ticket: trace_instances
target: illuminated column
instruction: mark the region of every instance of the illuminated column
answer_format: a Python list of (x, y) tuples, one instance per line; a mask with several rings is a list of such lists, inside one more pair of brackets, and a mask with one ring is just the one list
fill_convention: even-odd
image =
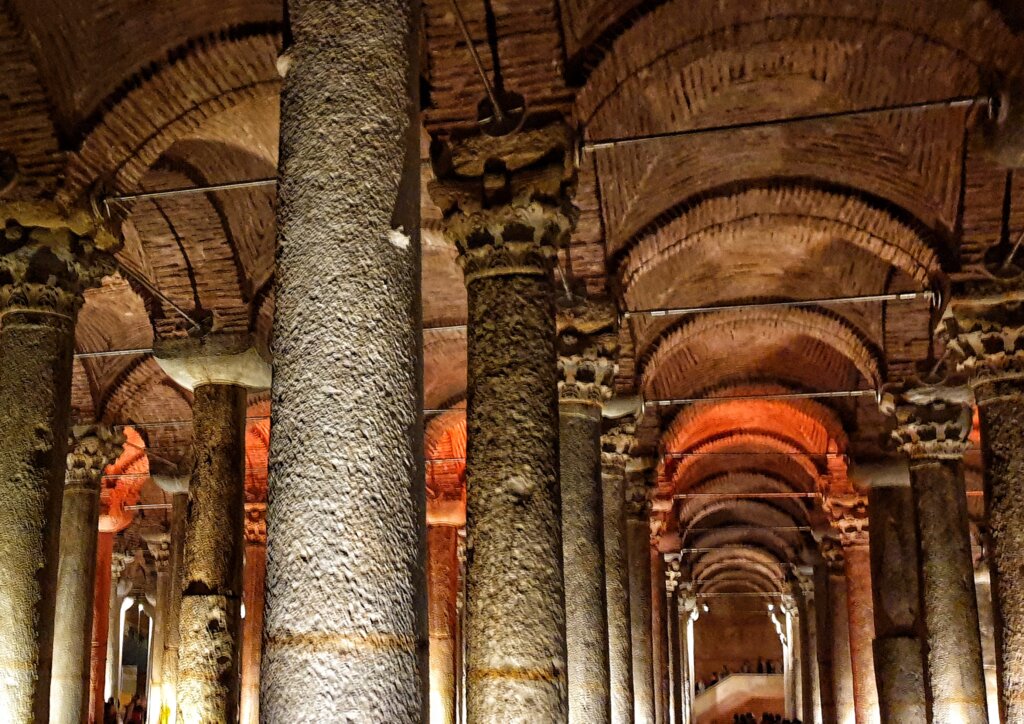
[(152, 636), (149, 649), (147, 716), (148, 724), (159, 724), (161, 711), (163, 707), (163, 658), (171, 584), (169, 566), (170, 543), (169, 536), (165, 531), (154, 534), (143, 533), (143, 535), (154, 561), (156, 573), (156, 592), (152, 625)]
[(56, 599), (54, 634), (54, 655), (50, 695), (50, 723), (80, 724), (88, 715), (93, 608), (98, 558), (97, 544), (100, 507), (100, 489), (104, 468), (119, 457), (124, 437), (105, 426), (83, 426), (72, 429), (68, 446), (66, 479), (61, 517), (60, 546)]
[(803, 692), (803, 708), (800, 718), (808, 724), (822, 724), (821, 685), (817, 659), (818, 641), (815, 586), (812, 567), (798, 567), (794, 570), (795, 580), (794, 593), (799, 613)]
[(986, 562), (982, 561), (977, 568), (975, 574), (975, 587), (977, 595), (985, 675), (986, 693), (989, 722), (1000, 722), (999, 710), (998, 679), (995, 662), (994, 619), (990, 573)]
[(920, 593), (918, 583), (918, 540), (913, 496), (910, 486), (910, 475), (905, 463), (898, 459), (881, 463), (859, 464), (851, 468), (849, 474), (858, 489), (866, 490), (869, 497), (870, 545), (875, 636), (873, 644), (876, 681), (881, 715), (884, 721), (926, 721), (928, 716), (923, 648), (920, 634), (921, 628)]
[(602, 404), (610, 398), (617, 366), (614, 361), (619, 341), (614, 328), (617, 317), (616, 307), (609, 302), (589, 301), (558, 311), (558, 332), (560, 484), (562, 507), (563, 566), (565, 583), (566, 613), (567, 671), (570, 724), (606, 724), (611, 721), (609, 651), (602, 502), (601, 449)]
[(782, 628), (784, 689), (785, 713), (786, 718), (795, 718), (799, 709), (799, 691), (800, 687), (799, 666), (799, 644), (796, 638), (798, 624), (796, 620), (797, 612), (795, 603), (791, 595), (786, 594), (782, 597), (779, 609), (783, 615), (783, 619), (779, 622)]
[(652, 637), (652, 651), (654, 667), (655, 713), (657, 724), (666, 724), (669, 711), (668, 637), (665, 590), (666, 590), (664, 561), (653, 540), (650, 552), (651, 583), (652, 587), (651, 595)]
[(973, 299), (952, 299), (944, 330), (949, 339), (948, 348), (958, 359), (958, 369), (968, 373), (979, 413), (984, 466), (997, 656), (996, 668), (999, 673), (1001, 715), (1004, 722), (1024, 721), (1024, 575), (1024, 508), (1020, 505), (1024, 497), (1024, 414), (1024, 292), (994, 285)]
[(527, 720), (562, 721), (567, 718), (565, 595), (563, 581), (557, 373), (553, 266), (557, 248), (567, 241), (575, 215), (568, 198), (574, 181), (572, 140), (566, 126), (554, 124), (501, 137), (477, 136), (449, 145), (435, 155), (435, 172), (441, 180), (431, 191), (446, 217), (446, 236), (457, 246), (468, 292), (467, 527), (469, 549), (467, 579), (468, 719), (471, 723)]
[[(820, 688), (821, 716), (823, 724), (836, 724), (843, 721), (838, 715), (836, 701), (836, 683), (833, 668), (833, 649), (836, 645), (833, 621), (833, 604), (832, 579), (830, 573), (831, 565), (823, 555), (824, 561), (813, 566), (813, 577), (816, 600), (815, 611), (815, 623), (818, 633), (815, 660)], [(835, 544), (834, 549), (841, 555), (841, 548)]]
[[(135, 557), (120, 551), (115, 551), (112, 556), (113, 562), (111, 569), (111, 583), (106, 610), (105, 673), (98, 681), (102, 686), (102, 691), (97, 690), (97, 711), (102, 714), (103, 702), (110, 697), (117, 699), (119, 694), (121, 644), (120, 617), (122, 603), (131, 585), (130, 580), (122, 580), (122, 574)], [(108, 534), (101, 529), (100, 533), (101, 539)], [(110, 539), (113, 544), (114, 534), (110, 533)]]
[(0, 711), (13, 722), (47, 721), (49, 717), (51, 671), (59, 548), (59, 535), (68, 438), (75, 319), (86, 289), (111, 270), (110, 258), (98, 249), (114, 247), (110, 235), (99, 233), (90, 218), (64, 216), (48, 204), (0, 203), (4, 227), (3, 251), (0, 255), (0, 411), (0, 561)]
[(269, 387), (271, 370), (250, 345), (249, 338), (213, 334), (203, 340), (160, 341), (156, 354), (157, 362), (176, 383), (193, 392), (193, 425), (195, 460), (188, 496), (181, 587), (177, 697), (178, 715), (185, 721), (234, 721), (239, 715), (239, 697), (244, 514), (245, 426), (249, 390)]
[(654, 659), (653, 648), (651, 545), (649, 515), (650, 506), (646, 487), (641, 474), (628, 481), (626, 496), (626, 539), (628, 555), (631, 639), (633, 647), (632, 654), (634, 697), (634, 721), (638, 724), (656, 724)]
[(892, 437), (910, 462), (910, 478), (915, 501), (920, 544), (921, 596), (927, 639), (928, 678), (931, 691), (933, 721), (937, 724), (983, 724), (988, 721), (978, 614), (962, 457), (968, 448), (972, 417), (969, 390), (920, 385), (913, 387), (891, 387), (882, 406), (895, 416), (897, 425)]
[(627, 557), (625, 505), (626, 469), (635, 439), (635, 421), (631, 416), (617, 420), (615, 426), (602, 436), (603, 529), (605, 546), (605, 571), (609, 648), (609, 673), (611, 693), (612, 724), (632, 724), (634, 720), (632, 650), (630, 618), (629, 569)]
[(670, 721), (677, 723), (682, 721), (683, 699), (682, 693), (683, 679), (682, 662), (680, 658), (680, 647), (681, 637), (679, 628), (680, 620), (679, 614), (680, 604), (681, 569), (678, 559), (672, 560), (666, 559), (664, 565), (665, 596), (666, 606), (665, 615), (667, 634), (667, 641)]
[(188, 478), (168, 480), (164, 483), (154, 476), (163, 489), (170, 494), (172, 501), (170, 527), (169, 577), (168, 606), (165, 629), (162, 672), (161, 719), (169, 724), (175, 724), (177, 717), (178, 654), (180, 643), (180, 626), (182, 561), (184, 550), (188, 482)]
[(456, 634), (456, 594), (459, 583), (457, 554), (458, 528), (450, 525), (431, 525), (428, 520), (427, 538), (428, 554), (428, 605), (430, 676), (430, 724), (453, 724), (456, 720), (456, 658), (455, 654)]
[(289, 0), (288, 70), (281, 90), (280, 151), (277, 215), (278, 251), (276, 289), (265, 618), (259, 716), (269, 722), (315, 721), (325, 718), (419, 724), (425, 716), (428, 685), (422, 415), (419, 212), (420, 203), (418, 3), (401, 0)]
[(254, 491), (247, 486), (246, 491), (244, 534), (243, 599), (245, 616), (242, 622), (240, 724), (259, 724), (259, 697), (262, 642), (265, 602), (266, 554), (266, 490)]

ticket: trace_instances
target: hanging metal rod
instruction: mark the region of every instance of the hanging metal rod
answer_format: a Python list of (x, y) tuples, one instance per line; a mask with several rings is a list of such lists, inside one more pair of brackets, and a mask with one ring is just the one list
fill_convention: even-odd
[(180, 307), (173, 302), (165, 295), (151, 282), (143, 275), (127, 266), (115, 257), (115, 263), (120, 270), (133, 278), (161, 301), (169, 306), (180, 316), (192, 325), (193, 329), (201, 329), (199, 323), (190, 316)]
[(738, 492), (736, 493), (685, 493), (672, 495), (673, 499), (736, 499), (740, 498), (749, 499), (784, 499), (807, 498), (815, 498), (820, 497), (820, 493), (788, 493), (776, 492), (748, 493)]
[(642, 401), (644, 406), (650, 405), (662, 407), (703, 403), (716, 403), (734, 401), (764, 400), (817, 399), (853, 398), (871, 396), (878, 398), (878, 391), (867, 389), (814, 392), (802, 392), (756, 395), (742, 395), (718, 397), (683, 398), (647, 400)]
[(422, 332), (432, 332), (456, 330), (467, 330), (467, 324), (455, 324), (453, 325), (445, 325), (430, 327), (423, 327)]
[(277, 184), (277, 177), (246, 180), (177, 188), (163, 190), (143, 191), (127, 194), (105, 196), (101, 200), (106, 207), (112, 202), (122, 202), (146, 199), (163, 198), (210, 192), (268, 186)]
[(436, 458), (434, 459), (425, 459), (425, 464), (459, 463), (464, 463), (466, 462), (465, 458)]
[(831, 451), (826, 452), (784, 451), (737, 451), (733, 452), (719, 451), (705, 451), (703, 452), (670, 452), (662, 454), (661, 458), (670, 459), (684, 459), (688, 457), (703, 456), (764, 456), (768, 455), (787, 456), (798, 456), (817, 457), (821, 456), (830, 457), (845, 457), (843, 453)]
[(808, 532), (814, 530), (809, 526), (719, 526), (721, 527), (690, 528), (685, 531), (687, 533), (724, 531), (735, 532), (748, 531), (746, 532), (771, 531), (800, 532)]
[(140, 348), (138, 349), (110, 350), (106, 351), (84, 352), (75, 353), (74, 356), (77, 359), (100, 358), (106, 357), (146, 355), (153, 354), (154, 350), (151, 348)]
[[(141, 504), (124, 506), (124, 510), (148, 510), (171, 509), (173, 504), (161, 503), (163, 504)], [(106, 476), (110, 478), (114, 476)]]
[(635, 310), (623, 312), (622, 319), (640, 316), (661, 317), (678, 316), (721, 311), (790, 307), (822, 306), (837, 304), (874, 303), (892, 301), (906, 301), (923, 298), (933, 302), (938, 297), (931, 291), (908, 292), (836, 297), (807, 300), (799, 300), (690, 307)]
[(450, 0), (454, 13), (470, 54), (483, 84), (487, 95), (491, 103), (495, 118), (499, 123), (503, 123), (505, 118), (504, 113), (497, 99), (496, 94), (487, 75), (470, 33), (464, 16), (457, 0)]
[(692, 595), (697, 598), (711, 598), (734, 597), (782, 597), (784, 594), (780, 592), (709, 592), (707, 593), (696, 593)]
[(585, 141), (583, 145), (583, 151), (592, 151), (665, 139), (771, 127), (778, 127), (795, 124), (852, 117), (859, 117), (885, 113), (923, 111), (941, 108), (950, 109), (992, 103), (992, 99), (986, 95), (972, 95), (902, 104), (870, 107), (859, 109), (808, 114), (784, 118), (694, 128), (625, 137), (619, 137)]
[[(194, 424), (192, 419), (187, 420), (178, 420), (156, 421), (137, 423), (132, 423), (118, 424), (111, 426), (116, 429), (137, 428), (151, 428), (166, 427), (185, 426)], [(270, 416), (253, 416), (245, 418), (247, 422), (262, 420), (269, 420)]]

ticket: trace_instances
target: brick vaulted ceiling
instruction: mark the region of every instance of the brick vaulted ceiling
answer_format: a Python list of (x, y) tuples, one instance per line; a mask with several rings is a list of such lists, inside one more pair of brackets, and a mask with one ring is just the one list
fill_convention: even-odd
[[(577, 197), (581, 222), (560, 261), (576, 293), (613, 295), (622, 311), (947, 289), (981, 272), (986, 253), (1024, 231), (1024, 180), (990, 164), (976, 140), (977, 113), (963, 107), (898, 112), (670, 138), (581, 151)], [(997, 0), (670, 0), (457, 0), (483, 64), (498, 86), (524, 95), (530, 113), (562, 113), (588, 142), (987, 93), (1023, 71), (1022, 19)], [(66, 203), (85, 203), (105, 193), (168, 188), (274, 176), (277, 156), (278, 57), (287, 36), (280, 0), (96, 0), (7, 0), (0, 8), (0, 150), (17, 158), (18, 175), (2, 193), (8, 198), (54, 197)], [(775, 529), (820, 526), (821, 504), (812, 498), (758, 498), (757, 493), (792, 491), (824, 495), (844, 484), (843, 455), (879, 454), (885, 427), (872, 398), (815, 403), (753, 402), (647, 409), (638, 425), (641, 449), (658, 457), (659, 528), (672, 545), (697, 538), (725, 550), (694, 561), (694, 578), (714, 586), (742, 570), (759, 587), (779, 585), (781, 565), (805, 554), (802, 535)], [(623, 323), (619, 391), (654, 398), (876, 387), (933, 355), (931, 308), (920, 301), (712, 313), (671, 318), (631, 317)], [(215, 329), (252, 332), (270, 347), (274, 272), (274, 193), (264, 188), (124, 203), (113, 208), (125, 241), (119, 259), (128, 270), (88, 293), (75, 341), (80, 352), (148, 348), (157, 336), (182, 334), (184, 322), (171, 305), (212, 320)], [(423, 197), (423, 274), (425, 404), (430, 409), (457, 406), (465, 399), (465, 297), (453, 250), (440, 232), (438, 211)], [(190, 401), (145, 354), (77, 359), (74, 383), (74, 414), (121, 424), (188, 420)], [(449, 0), (423, 3), (424, 159), (431, 139), (473, 128), (484, 91)], [(466, 430), (457, 411), (429, 422), (427, 449), (447, 459), (463, 454)], [(189, 426), (154, 424), (140, 429), (152, 454), (176, 460), (189, 445)], [(446, 462), (430, 478), (438, 490), (462, 484), (462, 468)]]

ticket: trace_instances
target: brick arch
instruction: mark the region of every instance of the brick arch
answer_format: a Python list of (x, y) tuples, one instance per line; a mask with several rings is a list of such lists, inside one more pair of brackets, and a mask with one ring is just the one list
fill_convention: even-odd
[(741, 558), (723, 560), (703, 567), (699, 571), (695, 570), (693, 574), (693, 579), (697, 584), (699, 589), (703, 584), (726, 577), (730, 574), (739, 574), (744, 577), (750, 577), (775, 584), (775, 590), (781, 590), (784, 584), (784, 579), (776, 566), (772, 566)]
[(454, 523), (464, 523), (466, 506), (466, 462), (467, 428), (464, 400), (454, 408), (431, 419), (426, 426), (425, 448), (427, 501), (427, 521)]
[(269, 453), (271, 423), (270, 417), (270, 402), (266, 398), (250, 403), (247, 409), (247, 417), (245, 437), (245, 458), (246, 462), (245, 481), (245, 504), (265, 504), (267, 499), (268, 483)]
[[(757, 495), (762, 493), (777, 494), (807, 493), (795, 484), (778, 476), (752, 471), (726, 472), (687, 487), (686, 492), (691, 495), (708, 496), (682, 499), (678, 502), (675, 518), (683, 523), (699, 515), (711, 500), (725, 500), (717, 496), (733, 496), (728, 500), (763, 500)], [(808, 519), (808, 510), (800, 499), (768, 499), (771, 505), (783, 511), (795, 519)]]
[(881, 376), (879, 356), (846, 323), (828, 313), (802, 308), (725, 311), (695, 316), (661, 338), (642, 367), (639, 387), (647, 399), (663, 399), (702, 395), (723, 386), (747, 383), (776, 383), (802, 389), (819, 390), (879, 387)]
[(771, 573), (782, 584), (785, 576), (780, 567), (786, 563), (771, 552), (758, 547), (741, 545), (720, 548), (712, 551), (694, 553), (689, 556), (691, 574), (695, 580), (701, 579), (704, 572), (718, 570), (716, 567), (726, 563), (739, 564), (749, 564), (764, 572)]
[(101, 488), (99, 528), (100, 532), (117, 533), (127, 529), (135, 517), (135, 511), (125, 507), (137, 504), (143, 485), (149, 477), (149, 461), (147, 455), (147, 446), (138, 431), (131, 427), (125, 427), (122, 431), (125, 437), (125, 443), (121, 455), (105, 469)]
[(424, 398), (425, 406), (430, 409), (437, 409), (465, 396), (467, 380), (467, 361), (466, 334), (464, 329), (435, 330), (424, 334)]
[(720, 527), (713, 531), (697, 534), (692, 537), (686, 547), (723, 549), (732, 546), (740, 546), (751, 547), (762, 551), (780, 561), (794, 561), (802, 546), (802, 538), (794, 532), (776, 531), (766, 528), (755, 529)]

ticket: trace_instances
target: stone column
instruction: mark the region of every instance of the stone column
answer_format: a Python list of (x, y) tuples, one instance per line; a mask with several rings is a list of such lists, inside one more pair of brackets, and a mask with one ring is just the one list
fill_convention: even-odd
[(654, 658), (652, 637), (653, 631), (651, 595), (652, 591), (651, 550), (649, 508), (646, 486), (641, 480), (631, 480), (626, 495), (626, 538), (628, 554), (631, 634), (634, 699), (634, 721), (638, 724), (656, 724)]
[(987, 722), (984, 674), (962, 458), (968, 448), (972, 414), (968, 390), (922, 385), (890, 389), (882, 406), (895, 415), (897, 425), (892, 437), (910, 462), (910, 477), (917, 513), (916, 517), (920, 542), (921, 592), (927, 640), (928, 675), (931, 692), (933, 721), (939, 724)]
[(456, 720), (456, 694), (455, 687), (457, 674), (455, 664), (456, 622), (456, 595), (459, 584), (459, 566), (457, 558), (458, 528), (450, 525), (428, 525), (427, 534), (428, 560), (428, 618), (430, 638), (430, 724), (454, 724)]
[(603, 529), (605, 546), (605, 571), (609, 648), (609, 670), (612, 720), (613, 724), (634, 724), (632, 648), (630, 617), (629, 570), (627, 558), (625, 502), (626, 468), (635, 439), (635, 420), (631, 417), (619, 419), (602, 437), (602, 488)]
[(93, 614), (91, 626), (90, 681), (88, 710), (91, 714), (90, 721), (102, 721), (103, 699), (107, 660), (107, 645), (109, 622), (109, 609), (112, 585), (113, 545), (113, 533), (98, 532), (97, 539), (95, 580), (93, 592)]
[(983, 561), (976, 567), (975, 578), (975, 587), (978, 601), (979, 621), (981, 633), (983, 659), (985, 672), (987, 707), (990, 722), (1000, 722), (999, 710), (998, 681), (995, 660), (994, 622), (990, 574), (987, 563)]
[(670, 707), (669, 694), (668, 630), (667, 628), (665, 568), (664, 561), (653, 540), (650, 552), (651, 583), (652, 587), (651, 597), (652, 635), (652, 650), (654, 665), (655, 704), (656, 720), (657, 724), (667, 724)]
[(821, 690), (821, 679), (818, 658), (819, 646), (817, 604), (818, 598), (816, 591), (813, 568), (801, 566), (795, 569), (798, 596), (797, 600), (801, 624), (802, 658), (804, 665), (804, 711), (801, 717), (806, 724), (823, 724), (823, 712)]
[(425, 501), (423, 476), (419, 216), (418, 4), (402, 0), (290, 0), (291, 43), (281, 98), (281, 150), (277, 216), (278, 242), (269, 492), (266, 603), (260, 710), (263, 721), (314, 721), (327, 715), (354, 721), (421, 722), (425, 715), (428, 686), (425, 569)]
[(677, 723), (682, 722), (682, 688), (683, 682), (680, 646), (681, 637), (679, 628), (680, 620), (679, 614), (680, 606), (681, 567), (678, 559), (664, 561), (665, 596), (666, 606), (665, 615), (667, 635), (668, 672), (669, 688), (668, 694), (670, 716), (669, 721)]
[(797, 614), (795, 602), (790, 594), (784, 594), (780, 601), (779, 611), (784, 615), (783, 634), (783, 662), (785, 714), (786, 718), (796, 718), (800, 708), (799, 704), (800, 688), (799, 642), (797, 638)]
[(180, 623), (182, 564), (184, 546), (187, 500), (187, 479), (164, 491), (171, 492), (172, 502), (170, 528), (169, 575), (168, 607), (166, 619), (162, 671), (161, 720), (171, 724), (175, 724), (177, 717), (178, 654), (180, 643)]
[(611, 720), (609, 652), (603, 528), (601, 462), (602, 404), (610, 398), (617, 366), (614, 361), (618, 343), (614, 328), (617, 312), (611, 302), (591, 301), (558, 311), (558, 333), (560, 482), (562, 506), (563, 567), (565, 580), (566, 612), (567, 674), (570, 724), (608, 724)]
[(149, 682), (147, 702), (147, 721), (151, 724), (159, 724), (163, 703), (163, 659), (170, 594), (171, 579), (169, 567), (170, 547), (170, 539), (167, 531), (159, 531), (155, 533), (143, 535), (154, 561), (156, 574), (156, 587), (152, 635), (149, 652)]
[(98, 557), (97, 543), (100, 506), (100, 488), (104, 469), (119, 456), (124, 437), (105, 426), (81, 426), (73, 429), (68, 444), (66, 480), (62, 507), (60, 537), (60, 555), (58, 568), (54, 631), (54, 656), (50, 694), (50, 723), (80, 724), (88, 719), (92, 625)]
[(867, 491), (869, 497), (870, 551), (875, 636), (873, 644), (876, 682), (882, 721), (926, 721), (928, 717), (924, 657), (921, 636), (921, 619), (918, 571), (916, 517), (908, 470), (903, 461), (896, 461), (855, 465), (850, 470), (850, 477), (858, 489)]
[(270, 367), (259, 358), (247, 337), (212, 335), (200, 340), (162, 341), (157, 344), (156, 361), (177, 384), (193, 392), (193, 447), (195, 461), (188, 493), (181, 586), (177, 699), (178, 716), (185, 721), (234, 721), (238, 716), (242, 624), (241, 620), (244, 516), (245, 436), (248, 390), (269, 387)]
[(575, 214), (568, 201), (574, 177), (570, 134), (564, 125), (550, 125), (501, 137), (477, 136), (447, 146), (433, 158), (439, 182), (431, 191), (446, 217), (446, 233), (458, 248), (468, 294), (467, 521), (468, 543), (468, 720), (473, 723), (534, 719), (562, 722), (567, 716), (565, 616), (559, 476), (558, 413), (553, 264), (557, 248), (567, 240)]
[(971, 299), (953, 300), (944, 332), (949, 338), (948, 348), (958, 359), (957, 369), (968, 373), (978, 409), (985, 470), (985, 486), (989, 535), (990, 563), (993, 595), (1001, 717), (1004, 722), (1024, 721), (1024, 576), (1024, 509), (1020, 502), (1024, 497), (1024, 376), (1024, 292), (994, 287)]
[(0, 433), (0, 619), (0, 709), (13, 722), (49, 720), (51, 666), (60, 527), (68, 433), (75, 320), (85, 290), (112, 268), (99, 246), (113, 247), (113, 239), (97, 232), (90, 219), (58, 216), (55, 209), (41, 204), (7, 202), (0, 206), (5, 226), (0, 266)]
[(833, 637), (832, 661), (833, 673), (833, 690), (838, 724), (853, 724), (857, 721), (852, 648), (850, 639), (852, 633), (849, 621), (849, 598), (847, 568), (844, 549), (837, 541), (825, 554), (829, 562), (831, 618)]
[[(240, 724), (259, 724), (259, 694), (265, 600), (266, 556), (266, 502), (245, 502), (244, 542), (243, 595), (245, 614), (242, 624)], [(247, 489), (246, 494), (248, 500), (249, 493)]]
[[(814, 582), (817, 604), (815, 608), (815, 621), (818, 633), (817, 642), (816, 660), (820, 689), (821, 711), (823, 724), (837, 724), (842, 721), (837, 714), (836, 695), (836, 680), (833, 669), (833, 648), (837, 646), (836, 637), (839, 632), (835, 631), (833, 616), (833, 601), (832, 578), (830, 574), (831, 565), (827, 558), (813, 567)], [(835, 550), (841, 555), (841, 548), (834, 546)]]

